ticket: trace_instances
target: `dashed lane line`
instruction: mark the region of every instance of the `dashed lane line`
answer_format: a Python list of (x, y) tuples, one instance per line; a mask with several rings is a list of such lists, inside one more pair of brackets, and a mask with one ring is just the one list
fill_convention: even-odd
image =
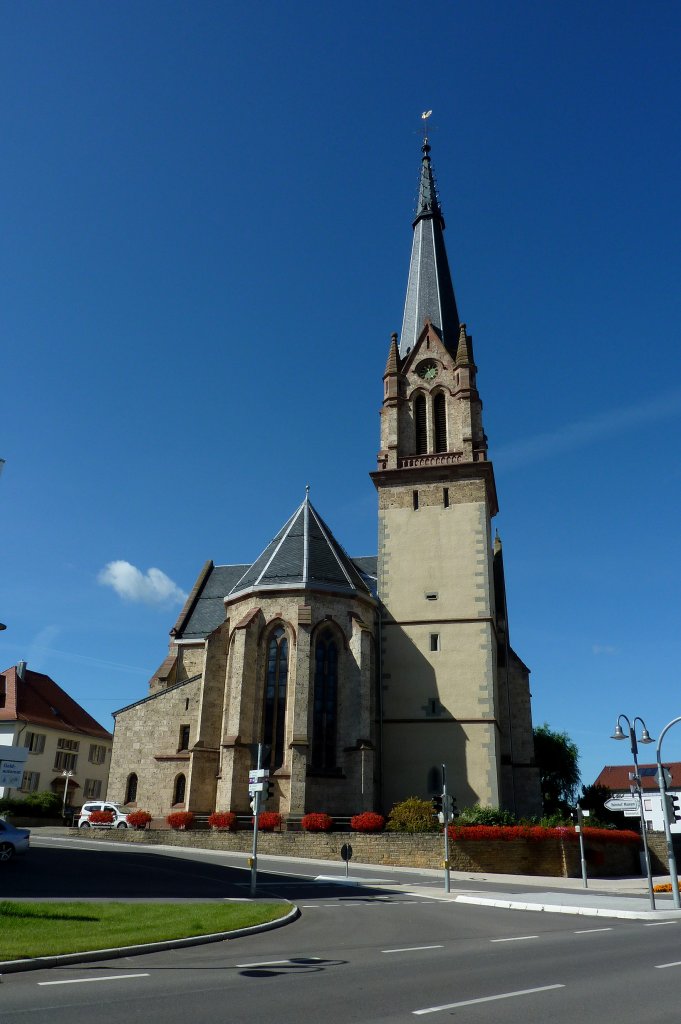
[(506, 937), (504, 938), (490, 939), (490, 942), (495, 943), (521, 941), (540, 938), (538, 935), (527, 935), (525, 936)]
[(547, 986), (504, 993), (455, 1002), (448, 1004), (416, 1010), (411, 1012), (415, 1015), (422, 1015), (454, 1009), (466, 1006), (539, 993), (564, 988), (564, 984), (556, 984)]
[(385, 954), (405, 952), (425, 950), (445, 948), (440, 944), (435, 945), (428, 945), (413, 947), (407, 947), (387, 949), (380, 951)]
[(662, 969), (681, 966), (681, 961), (677, 961), (659, 965), (655, 965), (655, 969)]
[(676, 925), (678, 922), (675, 920), (664, 920), (666, 921), (651, 922), (643, 924), (646, 927), (652, 927), (666, 925)]
[(588, 934), (600, 932), (605, 932), (612, 931), (612, 927), (603, 927), (599, 928), (595, 928), (580, 930), (575, 930), (574, 934)]
[(150, 973), (137, 973), (133, 974), (111, 975), (107, 976), (57, 980), (55, 981), (38, 982), (37, 986), (48, 986), (87, 983), (128, 979), (149, 977)]
[[(285, 964), (296, 964), (296, 958), (287, 958), (289, 959), (263, 961), (257, 962), (236, 964), (235, 968), (263, 968)], [(304, 957), (305, 962), (319, 961), (323, 958), (315, 957)]]

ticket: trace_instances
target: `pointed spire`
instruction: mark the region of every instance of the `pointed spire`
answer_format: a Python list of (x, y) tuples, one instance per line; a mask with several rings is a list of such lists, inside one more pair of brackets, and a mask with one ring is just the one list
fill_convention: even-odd
[(430, 156), (431, 148), (426, 137), (422, 149), (423, 154), (415, 221), (414, 226), (421, 217), (429, 215), (437, 215), (444, 229), (444, 222), (438, 196)]
[(391, 341), (384, 376), (395, 375), (398, 373), (399, 365), (399, 354), (397, 342), (398, 336), (396, 332), (391, 335)]
[(462, 323), (459, 327), (459, 336), (455, 364), (457, 367), (464, 366), (474, 366), (474, 361), (472, 347), (472, 339), (467, 333), (466, 328), (466, 324)]
[(502, 550), (502, 542), (497, 529), (495, 532), (494, 544), (493, 549), (494, 555), (500, 554)]
[(402, 358), (413, 348), (427, 318), (431, 320), (451, 354), (455, 354), (459, 319), (443, 235), (444, 223), (430, 158), (431, 147), (426, 136), (422, 149), (422, 160), (411, 257), (399, 353)]

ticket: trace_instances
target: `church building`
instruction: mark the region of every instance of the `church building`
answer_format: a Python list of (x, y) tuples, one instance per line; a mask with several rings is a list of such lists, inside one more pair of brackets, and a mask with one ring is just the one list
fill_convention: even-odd
[(425, 138), (402, 332), (392, 336), (384, 376), (378, 465), (371, 475), (378, 494), (378, 557), (350, 558), (307, 494), (252, 565), (204, 565), (171, 633), (168, 656), (150, 680), (148, 696), (116, 713), (108, 799), (160, 815), (184, 808), (200, 814), (218, 810), (249, 812), (248, 777), (258, 742), (266, 744), (273, 792), (266, 806), (293, 820), (312, 810), (343, 817), (366, 810), (388, 811), (395, 802), (412, 795), (428, 797), (441, 789), (441, 763), (448, 765), (448, 786), (460, 808), (476, 803), (507, 808), (522, 816), (540, 813), (541, 803), (533, 750), (529, 671), (510, 646), (501, 542), (490, 535), (497, 499), (492, 463), (488, 459), (471, 337), (459, 317), (444, 242), (444, 221)]

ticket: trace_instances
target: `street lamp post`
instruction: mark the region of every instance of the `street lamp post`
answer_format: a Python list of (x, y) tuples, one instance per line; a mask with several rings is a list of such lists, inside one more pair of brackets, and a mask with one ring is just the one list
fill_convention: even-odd
[[(612, 739), (621, 740), (629, 737), (635, 772), (634, 780), (639, 802), (642, 837), (646, 867), (651, 910), (656, 910), (649, 851), (647, 840), (647, 833), (642, 794), (641, 780), (638, 763), (638, 742), (645, 745), (655, 741), (650, 737), (644, 721), (638, 716), (634, 718), (632, 723), (626, 715), (620, 714), (617, 719), (616, 726)], [(641, 724), (641, 739), (637, 742), (636, 731), (636, 722)], [(628, 725), (628, 734), (624, 733), (620, 724), (623, 719)]]
[(665, 772), (661, 760), (661, 746), (664, 736), (671, 727), (681, 721), (681, 717), (677, 717), (668, 723), (661, 732), (657, 744), (656, 755), (658, 770), (658, 782), (662, 807), (664, 826), (667, 846), (668, 862), (674, 905), (676, 909), (681, 909), (681, 903), (679, 892), (677, 869), (670, 824), (669, 809), (667, 799), (667, 784)]
[(73, 775), (73, 771), (69, 770), (62, 771), (62, 775), (65, 779), (65, 783), (63, 800), (62, 817), (65, 818), (65, 813), (67, 798), (69, 780)]

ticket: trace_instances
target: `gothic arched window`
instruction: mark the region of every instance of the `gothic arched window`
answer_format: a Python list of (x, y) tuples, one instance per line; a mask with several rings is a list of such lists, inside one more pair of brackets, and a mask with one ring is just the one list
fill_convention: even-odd
[(433, 404), (434, 429), (435, 437), (435, 451), (438, 453), (447, 451), (447, 436), (446, 413), (445, 397), (443, 393), (439, 391), (435, 396)]
[(338, 648), (331, 630), (325, 630), (317, 639), (315, 647), (315, 663), (312, 736), (312, 768), (320, 770), (332, 770), (336, 768), (337, 705), (338, 687)]
[(125, 803), (132, 803), (136, 801), (137, 795), (138, 778), (136, 774), (132, 772), (129, 776), (127, 781), (125, 799)]
[(265, 685), (263, 724), (263, 742), (271, 748), (270, 767), (274, 770), (281, 767), (284, 761), (284, 749), (288, 664), (288, 641), (283, 627), (278, 627), (272, 634), (269, 641)]
[(415, 446), (416, 454), (426, 454), (428, 450), (426, 404), (425, 398), (422, 394), (418, 394), (414, 401)]
[(175, 780), (173, 798), (173, 804), (181, 804), (185, 802), (186, 788), (186, 778), (184, 774), (179, 774)]

